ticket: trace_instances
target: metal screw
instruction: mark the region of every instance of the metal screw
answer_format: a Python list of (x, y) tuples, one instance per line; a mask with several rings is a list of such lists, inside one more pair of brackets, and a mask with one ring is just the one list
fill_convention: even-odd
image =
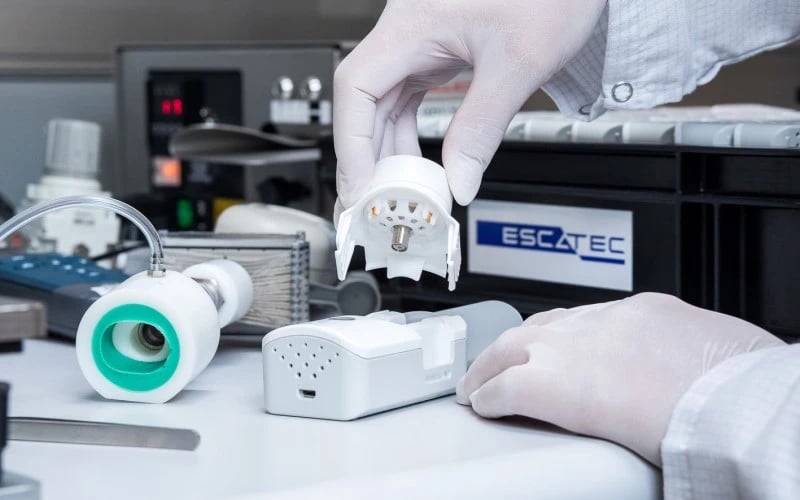
[(395, 251), (400, 252), (406, 252), (408, 248), (408, 245), (412, 231), (409, 227), (401, 225), (397, 225), (393, 227), (393, 236), (391, 248)]

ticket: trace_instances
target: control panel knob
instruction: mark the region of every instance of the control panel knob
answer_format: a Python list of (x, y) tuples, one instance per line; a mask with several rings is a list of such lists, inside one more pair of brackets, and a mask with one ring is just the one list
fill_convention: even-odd
[(323, 86), (321, 80), (317, 77), (311, 76), (305, 79), (304, 84), (301, 90), (302, 96), (310, 100), (316, 101), (320, 98), (322, 91)]
[(289, 76), (283, 76), (279, 77), (273, 86), (272, 92), (274, 96), (279, 98), (285, 100), (291, 99), (294, 89), (294, 82)]

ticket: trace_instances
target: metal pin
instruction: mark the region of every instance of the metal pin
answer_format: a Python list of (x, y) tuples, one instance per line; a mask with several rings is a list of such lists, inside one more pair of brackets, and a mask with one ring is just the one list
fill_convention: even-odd
[(401, 225), (397, 225), (393, 227), (393, 237), (391, 246), (393, 250), (399, 252), (403, 252), (407, 251), (409, 241), (412, 231), (409, 227)]

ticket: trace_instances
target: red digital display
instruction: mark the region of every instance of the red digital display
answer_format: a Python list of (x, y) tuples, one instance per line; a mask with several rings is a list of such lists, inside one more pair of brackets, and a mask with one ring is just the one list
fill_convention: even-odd
[(171, 99), (163, 99), (160, 104), (161, 114), (164, 115), (170, 115), (181, 116), (183, 113), (183, 104), (182, 99), (176, 98)]

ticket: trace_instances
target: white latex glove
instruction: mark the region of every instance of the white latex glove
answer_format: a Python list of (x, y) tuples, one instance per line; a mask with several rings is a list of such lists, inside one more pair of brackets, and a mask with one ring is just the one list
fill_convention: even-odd
[(473, 82), (445, 137), (442, 154), (453, 196), (458, 203), (465, 205), (475, 197), (485, 168), (495, 153), (511, 119), (533, 92), (569, 61), (586, 42), (602, 12), (607, 0), (388, 0), (385, 10), (372, 31), (337, 68), (334, 81), (334, 142), (338, 161), (337, 184), (339, 200), (336, 214), (358, 202), (359, 191), (370, 181), (377, 159), (396, 154), (420, 154), (417, 133), (416, 112), (426, 92), (450, 80), (463, 68), (474, 67)]
[(720, 362), (738, 354), (785, 344), (761, 328), (736, 318), (695, 307), (668, 295), (648, 293), (613, 302), (545, 312), (532, 316), (520, 327), (509, 330), (477, 358), (457, 386), (457, 401), (470, 406), (480, 415), (490, 418), (512, 415), (522, 415), (545, 421), (578, 433), (603, 438), (624, 445), (656, 465), (660, 465), (660, 446), (676, 403), (696, 380)]

